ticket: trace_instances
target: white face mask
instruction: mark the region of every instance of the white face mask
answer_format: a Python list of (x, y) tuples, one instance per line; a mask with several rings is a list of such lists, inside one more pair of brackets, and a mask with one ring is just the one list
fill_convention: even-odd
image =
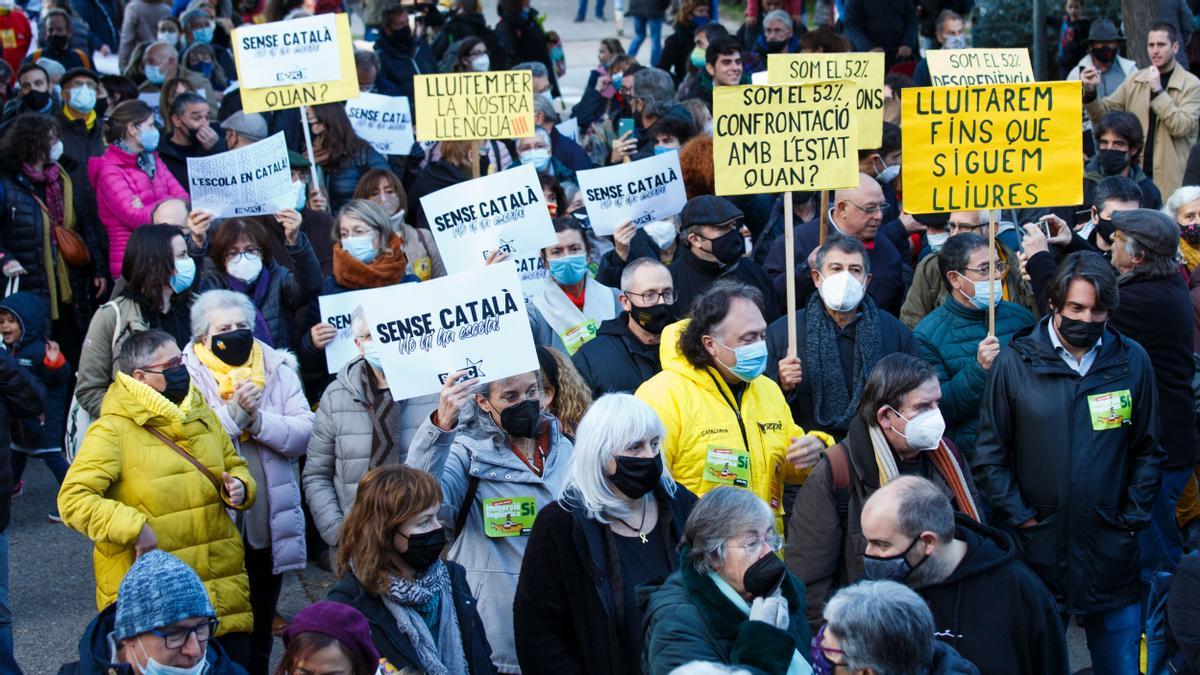
[(188, 668), (172, 666), (167, 666), (159, 663), (149, 656), (141, 642), (140, 636), (138, 639), (138, 645), (143, 655), (146, 659), (146, 663), (141, 668), (143, 675), (202, 675), (208, 671), (208, 664), (205, 652), (195, 666)]
[(866, 286), (848, 271), (843, 271), (832, 274), (828, 277), (821, 275), (822, 283), (818, 290), (822, 300), (828, 309), (839, 312), (847, 312), (856, 308), (863, 298)]
[(60, 140), (56, 140), (49, 150), (49, 158), (51, 162), (58, 162), (64, 153), (64, 143)]
[(946, 425), (939, 409), (929, 410), (914, 416), (911, 420), (905, 417), (893, 408), (891, 408), (900, 418), (906, 421), (905, 431), (901, 432), (893, 427), (895, 431), (905, 438), (911, 448), (915, 450), (932, 450), (938, 447), (945, 432)]
[(669, 248), (671, 244), (675, 242), (677, 235), (673, 221), (655, 221), (642, 226), (645, 231), (659, 248), (661, 251)]
[(929, 245), (933, 252), (939, 252), (948, 240), (950, 235), (947, 231), (942, 233), (927, 233), (926, 237)]
[(490, 59), (489, 55), (486, 54), (476, 57), (471, 60), (471, 66), (473, 71), (478, 72), (487, 72), (490, 68)]
[(244, 254), (239, 256), (233, 261), (226, 266), (226, 272), (235, 278), (245, 283), (249, 283), (255, 280), (261, 272), (263, 265), (262, 259), (260, 255), (256, 254), (250, 255)]

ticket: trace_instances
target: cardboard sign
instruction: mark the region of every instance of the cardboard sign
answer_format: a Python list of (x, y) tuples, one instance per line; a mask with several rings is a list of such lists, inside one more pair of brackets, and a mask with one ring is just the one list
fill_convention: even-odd
[(359, 97), (346, 103), (346, 111), (356, 135), (369, 143), (379, 152), (384, 155), (408, 155), (414, 142), (411, 113), (408, 99), (404, 97), (394, 97), (371, 93), (362, 93)]
[(801, 54), (772, 54), (768, 56), (769, 84), (788, 84), (843, 80), (853, 81), (857, 86), (855, 109), (858, 117), (858, 148), (879, 148), (882, 144), (884, 65), (884, 54), (880, 52), (863, 53)]
[(255, 89), (333, 81), (339, 79), (336, 14), (321, 14), (297, 19), (245, 26), (235, 29), (232, 44), (237, 59), (238, 81), (243, 88)]
[[(290, 54), (288, 59), (280, 59), (269, 55), (270, 51), (255, 40), (245, 41), (240, 38), (244, 33), (254, 37), (261, 28), (278, 37), (283, 27), (308, 18), (236, 28), (232, 38), (244, 112), (255, 113), (344, 101), (359, 96), (357, 75), (353, 55), (353, 46), (347, 14), (341, 13), (332, 16), (335, 29), (332, 41), (314, 41), (308, 45), (288, 45), (289, 48), (317, 49), (317, 53)], [(309, 65), (319, 55), (321, 70), (308, 66), (294, 79), (287, 79), (287, 74), (301, 72), (294, 69), (288, 72), (285, 67), (293, 58)], [(334, 79), (312, 81), (312, 77), (325, 77), (335, 65), (338, 73)], [(250, 81), (258, 83), (266, 81), (277, 82), (259, 87), (251, 86)], [(329, 14), (309, 18), (329, 21)], [(250, 74), (246, 71), (263, 68), (263, 73)]]
[(772, 193), (794, 190), (838, 189), (858, 185), (857, 137), (856, 88), (852, 82), (839, 81), (804, 85), (735, 86), (714, 88), (714, 134), (713, 141), (716, 195)]
[(192, 157), (187, 159), (190, 193), (194, 209), (207, 211), (220, 218), (273, 214), (284, 208), (295, 208), (296, 190), (292, 182), (288, 152), (283, 132), (274, 135), (245, 147), (207, 157)]
[(448, 187), (420, 198), (421, 204), (448, 274), (452, 275), (484, 267), (489, 254), (497, 248), (515, 258), (536, 255), (541, 248), (551, 245), (557, 240), (537, 174), (532, 165), (521, 165), (511, 169)]
[(1081, 203), (1083, 178), (1080, 81), (953, 88), (908, 88), (901, 97), (903, 146), (902, 153), (905, 209), (913, 213), (947, 212), (984, 209), (1068, 206)]
[(539, 369), (516, 267), (510, 262), (503, 262), (472, 271), (419, 283), (403, 284), (364, 297), (363, 308), (394, 399), (401, 400), (438, 392), (449, 375), (460, 370), (484, 383)]
[(327, 364), (327, 369), (330, 374), (335, 374), (347, 363), (360, 355), (354, 340), (353, 325), (353, 316), (356, 309), (362, 307), (376, 295), (385, 298), (390, 297), (390, 293), (400, 285), (391, 286), (340, 293), (332, 295), (323, 295), (318, 298), (321, 322), (328, 323), (335, 327), (337, 334), (326, 346), (324, 351)]
[(577, 172), (577, 179), (593, 230), (600, 236), (612, 235), (621, 224), (629, 220), (638, 226), (677, 214), (681, 211), (687, 200), (677, 151), (671, 151), (633, 162)]
[(1001, 49), (936, 49), (926, 51), (926, 59), (933, 86), (964, 86), (1015, 83), (1030, 83), (1035, 81), (1027, 48), (1005, 48)]
[(415, 84), (417, 140), (480, 140), (528, 137), (534, 135), (532, 75), (531, 71), (498, 71), (429, 75), (417, 75)]

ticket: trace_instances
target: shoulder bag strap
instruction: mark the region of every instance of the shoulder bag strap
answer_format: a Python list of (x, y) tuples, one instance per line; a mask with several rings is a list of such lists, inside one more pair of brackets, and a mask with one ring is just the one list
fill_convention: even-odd
[(456, 515), (455, 529), (454, 533), (456, 537), (460, 537), (462, 533), (468, 517), (473, 508), (473, 502), (478, 490), (480, 480), (478, 476), (471, 476), (469, 479), (469, 485), (464, 500), (459, 509)]
[(222, 482), (215, 476), (197, 459), (177, 444), (156, 429), (147, 426), (143, 428), (153, 435), (183, 458), (194, 466), (206, 477), (216, 490), (219, 497), (224, 501), (225, 492)]

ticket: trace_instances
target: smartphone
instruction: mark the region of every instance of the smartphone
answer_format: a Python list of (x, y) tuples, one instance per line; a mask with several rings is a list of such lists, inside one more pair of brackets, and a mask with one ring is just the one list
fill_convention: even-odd
[(631, 134), (630, 138), (632, 138), (632, 132), (634, 132), (634, 122), (633, 118), (620, 118), (618, 124), (617, 138), (619, 139), (627, 134)]
[(1073, 215), (1073, 225), (1077, 226), (1082, 225), (1090, 221), (1092, 216), (1090, 209), (1085, 209), (1083, 210), (1075, 211)]

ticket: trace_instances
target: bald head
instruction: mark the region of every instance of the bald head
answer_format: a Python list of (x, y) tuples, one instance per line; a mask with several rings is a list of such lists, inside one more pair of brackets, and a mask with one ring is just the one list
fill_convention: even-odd
[(953, 509), (949, 497), (934, 483), (922, 477), (912, 476), (902, 476), (886, 483), (865, 502), (861, 517), (864, 534), (868, 531), (883, 533), (891, 531), (907, 540), (913, 539), (925, 532), (932, 532), (941, 542), (953, 540), (955, 530)]
[(175, 48), (166, 43), (161, 42), (157, 42), (147, 47), (143, 59), (145, 65), (154, 66), (160, 69), (166, 80), (176, 76), (177, 70), (177, 62), (178, 54)]
[(868, 174), (860, 173), (858, 186), (835, 191), (834, 222), (838, 230), (847, 235), (865, 242), (874, 240), (877, 231), (885, 216), (884, 210), (887, 205), (880, 184)]

